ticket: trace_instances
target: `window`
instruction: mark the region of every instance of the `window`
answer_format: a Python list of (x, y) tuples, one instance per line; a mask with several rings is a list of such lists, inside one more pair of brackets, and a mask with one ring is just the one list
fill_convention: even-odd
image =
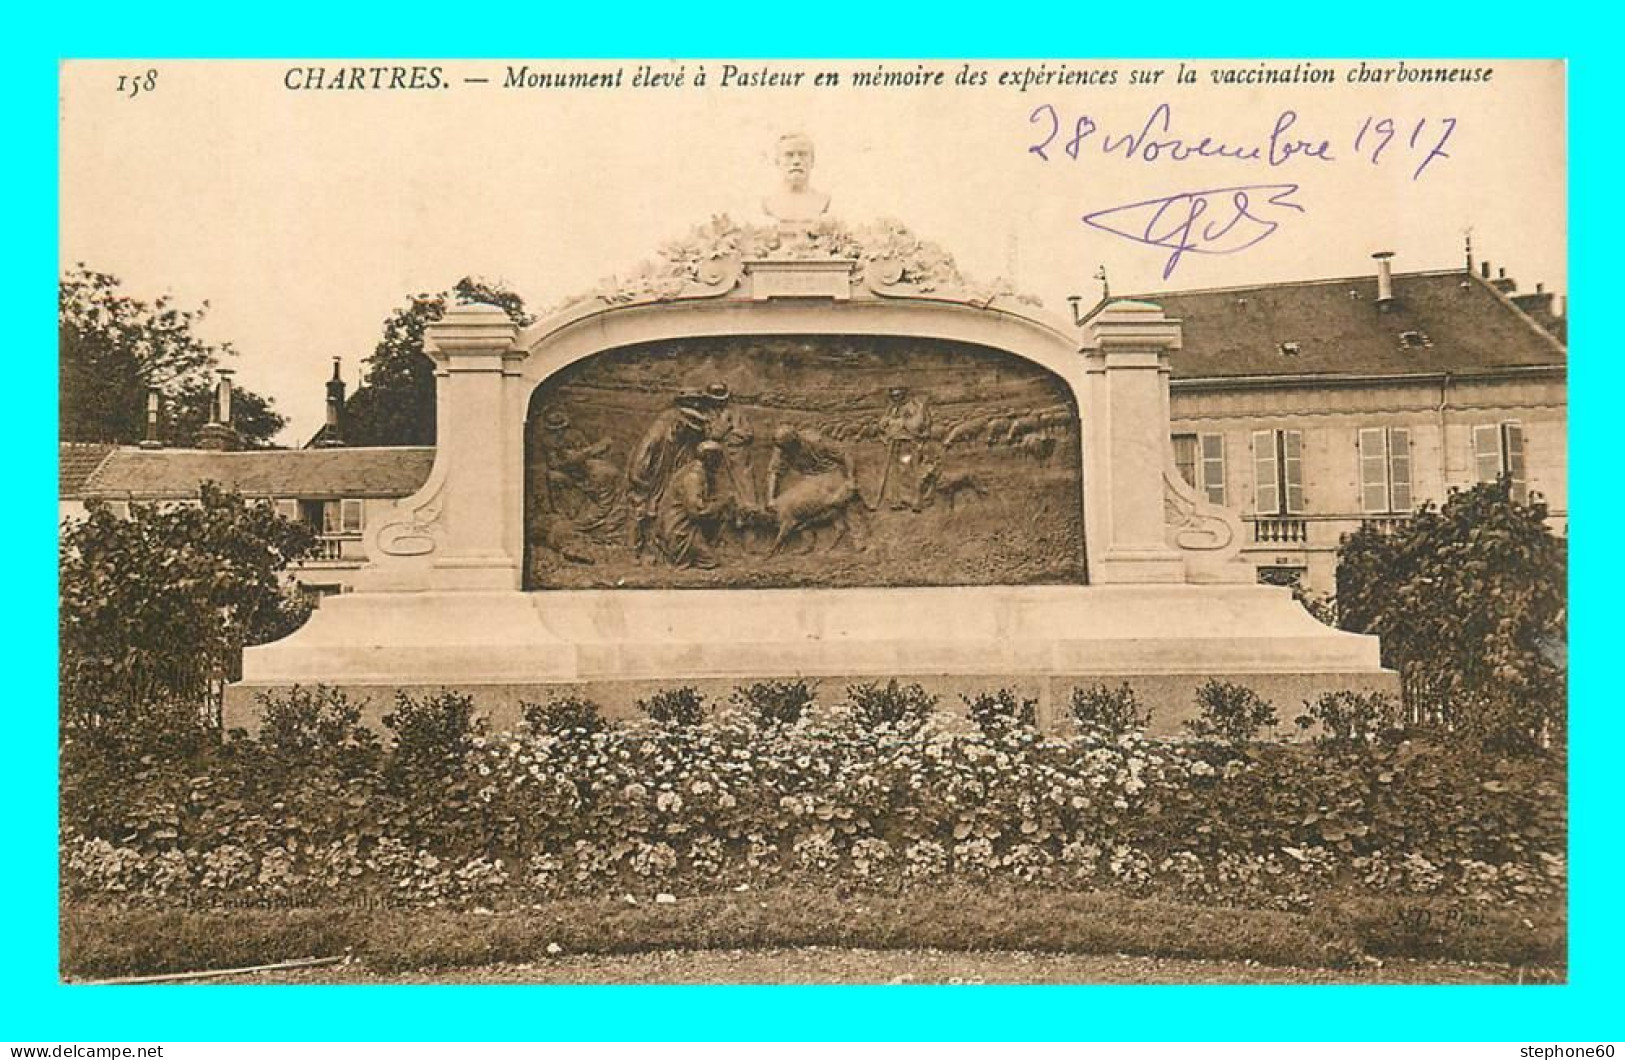
[(1257, 583), (1261, 584), (1302, 589), (1307, 572), (1306, 568), (1294, 566), (1259, 566), (1256, 572)]
[(1473, 426), (1472, 435), (1476, 481), (1482, 483), (1496, 481), (1504, 475), (1511, 480), (1511, 498), (1518, 503), (1527, 503), (1528, 497), (1525, 442), (1521, 424), (1513, 420), (1497, 424)]
[(1203, 493), (1209, 503), (1222, 506), (1226, 503), (1224, 435), (1220, 434), (1180, 434), (1173, 437), (1176, 466), (1187, 482)]
[(1258, 515), (1298, 515), (1303, 513), (1304, 503), (1302, 484), (1302, 433), (1295, 430), (1254, 431), (1252, 437), (1255, 480), (1255, 510)]
[(361, 499), (348, 498), (340, 500), (331, 500), (323, 503), (322, 533), (328, 535), (357, 535), (363, 531), (363, 512)]
[(1359, 431), (1358, 438), (1362, 510), (1369, 514), (1409, 513), (1413, 506), (1412, 494), (1410, 441), (1408, 428), (1366, 428)]
[(301, 520), (300, 504), (296, 499), (275, 499), (274, 508), (277, 514), (285, 519), (296, 522)]

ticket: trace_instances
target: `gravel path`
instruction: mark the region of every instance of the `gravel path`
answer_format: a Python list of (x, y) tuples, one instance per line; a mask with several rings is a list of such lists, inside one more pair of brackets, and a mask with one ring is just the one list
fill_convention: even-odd
[(1562, 982), (1561, 972), (1545, 969), (1520, 970), (1502, 965), (1397, 961), (1346, 969), (1276, 967), (1244, 962), (1167, 959), (1120, 955), (1090, 955), (1019, 952), (876, 951), (811, 947), (792, 950), (659, 951), (625, 955), (564, 955), (542, 962), (389, 973), (372, 972), (362, 964), (250, 975), (213, 982), (255, 984), (716, 984), (882, 984), (905, 985), (1066, 984), (1466, 984)]

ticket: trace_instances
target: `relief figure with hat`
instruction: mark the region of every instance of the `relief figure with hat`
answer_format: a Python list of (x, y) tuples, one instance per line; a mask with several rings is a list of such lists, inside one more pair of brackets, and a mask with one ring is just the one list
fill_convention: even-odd
[(628, 462), (626, 492), (631, 519), (630, 546), (640, 558), (645, 557), (650, 544), (650, 531), (659, 516), (662, 498), (676, 473), (691, 459), (697, 446), (706, 439), (709, 422), (701, 397), (691, 392), (677, 394), (672, 406), (656, 416), (634, 449)]
[(755, 511), (761, 507), (756, 483), (752, 450), (754, 433), (745, 415), (732, 401), (731, 389), (726, 382), (713, 382), (704, 389), (703, 398), (707, 418), (706, 437), (723, 448), (721, 485), (731, 496), (736, 506), (744, 511)]
[(725, 458), (723, 445), (706, 439), (696, 446), (694, 456), (677, 471), (658, 501), (655, 534), (661, 556), (671, 565), (708, 570), (718, 566), (713, 549), (720, 527), (733, 503), (720, 486), (719, 479)]
[(870, 510), (877, 510), (885, 504), (889, 492), (893, 493), (892, 508), (919, 510), (919, 462), (924, 444), (931, 437), (932, 421), (930, 401), (923, 395), (911, 393), (907, 387), (895, 386), (888, 389), (888, 406), (879, 423), (880, 435), (886, 446), (885, 465)]
[(625, 520), (624, 484), (621, 468), (609, 458), (611, 444), (607, 437), (589, 442), (583, 432), (573, 426), (567, 412), (555, 409), (544, 414), (539, 439), (546, 470), (544, 479), (549, 511), (568, 517), (573, 531), (606, 545), (622, 530)]

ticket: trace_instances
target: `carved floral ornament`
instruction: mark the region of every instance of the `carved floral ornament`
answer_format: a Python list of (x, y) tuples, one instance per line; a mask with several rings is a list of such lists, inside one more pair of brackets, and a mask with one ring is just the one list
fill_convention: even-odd
[(899, 222), (887, 220), (853, 228), (835, 219), (821, 219), (802, 226), (740, 224), (723, 214), (660, 247), (657, 257), (625, 276), (609, 276), (593, 291), (566, 304), (596, 300), (612, 305), (725, 295), (738, 284), (746, 261), (849, 261), (873, 294), (895, 296), (932, 296), (986, 306), (1001, 298), (1035, 306), (1040, 304), (1037, 298), (1017, 294), (1006, 280), (982, 284), (967, 279), (958, 270), (951, 255), (936, 244), (921, 239)]

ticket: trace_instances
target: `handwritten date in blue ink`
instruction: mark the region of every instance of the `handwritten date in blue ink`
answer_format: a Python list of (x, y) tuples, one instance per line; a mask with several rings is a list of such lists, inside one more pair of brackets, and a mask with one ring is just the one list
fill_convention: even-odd
[(1202, 159), (1223, 159), (1277, 168), (1292, 163), (1335, 164), (1345, 157), (1381, 166), (1401, 157), (1415, 163), (1410, 178), (1418, 181), (1434, 162), (1451, 157), (1445, 149), (1455, 132), (1458, 121), (1453, 117), (1402, 122), (1392, 117), (1367, 116), (1348, 139), (1303, 132), (1300, 115), (1290, 108), (1280, 111), (1266, 129), (1232, 140), (1201, 130), (1187, 131), (1177, 128), (1172, 107), (1167, 103), (1158, 104), (1141, 124), (1119, 130), (1109, 129), (1088, 114), (1077, 115), (1070, 124), (1070, 135), (1064, 135), (1062, 115), (1052, 104), (1044, 103), (1030, 112), (1027, 123), (1038, 126), (1039, 137), (1026, 151), (1046, 163), (1052, 160), (1051, 151), (1060, 151), (1075, 162), (1091, 154), (1150, 164), (1182, 163)]
[(1092, 212), (1082, 218), (1085, 224), (1132, 241), (1169, 252), (1162, 278), (1170, 277), (1185, 254), (1226, 255), (1241, 252), (1265, 240), (1281, 226), (1278, 217), (1304, 212), (1304, 206), (1291, 200), (1300, 188), (1295, 183), (1238, 186), (1186, 192)]

